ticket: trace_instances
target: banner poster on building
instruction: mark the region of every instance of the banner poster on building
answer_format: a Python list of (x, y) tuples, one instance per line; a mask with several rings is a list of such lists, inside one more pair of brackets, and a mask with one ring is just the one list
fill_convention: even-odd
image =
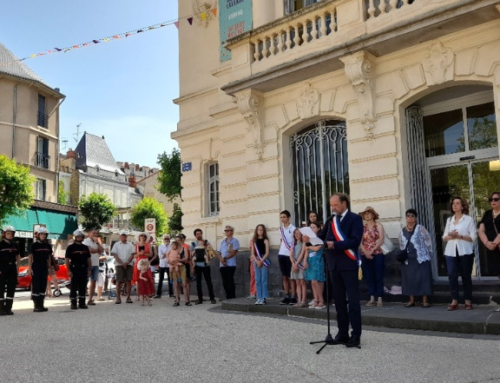
[(225, 42), (229, 39), (251, 30), (253, 25), (252, 4), (252, 0), (219, 0), (219, 12), (220, 34), (220, 58), (221, 62), (227, 61), (231, 59), (231, 52), (224, 47)]

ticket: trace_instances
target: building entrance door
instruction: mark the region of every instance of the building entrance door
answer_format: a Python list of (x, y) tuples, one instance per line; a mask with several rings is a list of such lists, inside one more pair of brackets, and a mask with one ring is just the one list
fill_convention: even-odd
[[(453, 215), (450, 204), (453, 197), (462, 197), (469, 203), (471, 216), (479, 223), (485, 211), (489, 209), (488, 196), (500, 187), (500, 164), (498, 160), (498, 142), (495, 111), (492, 92), (483, 92), (426, 106), (416, 112), (412, 110), (414, 133), (417, 126), (416, 121), (420, 119), (423, 142), (416, 145), (420, 145), (422, 172), (413, 171), (417, 180), (416, 185), (420, 185), (420, 197), (413, 192), (412, 201), (418, 210), (425, 212), (421, 220), (434, 238), (435, 252), (433, 270), (436, 278), (444, 278), (447, 274), (445, 259), (443, 253), (445, 244), (442, 240), (447, 218)], [(484, 247), (479, 240), (475, 247), (475, 263), (472, 276), (477, 279), (491, 276)], [(409, 138), (416, 136), (410, 132)], [(412, 168), (416, 168), (416, 164), (412, 164)]]

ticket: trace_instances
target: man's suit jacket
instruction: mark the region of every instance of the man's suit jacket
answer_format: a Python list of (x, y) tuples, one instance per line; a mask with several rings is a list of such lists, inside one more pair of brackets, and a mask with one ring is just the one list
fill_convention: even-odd
[(334, 241), (334, 249), (326, 249), (326, 260), (330, 271), (336, 269), (340, 271), (351, 270), (358, 270), (358, 261), (352, 259), (346, 254), (344, 250), (351, 249), (357, 256), (359, 252), (359, 248), (363, 234), (363, 222), (360, 215), (348, 211), (340, 223), (340, 228), (345, 237), (345, 240), (341, 241), (336, 240), (332, 230), (332, 220), (337, 218), (334, 216), (329, 218), (325, 224), (322, 230), (318, 235), (318, 237), (325, 241)]

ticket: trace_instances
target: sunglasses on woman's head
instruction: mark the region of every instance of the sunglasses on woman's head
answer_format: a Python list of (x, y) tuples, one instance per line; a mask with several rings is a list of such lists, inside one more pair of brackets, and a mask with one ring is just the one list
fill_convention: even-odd
[(500, 201), (500, 198), (496, 197), (494, 198), (489, 198), (489, 202), (494, 202), (492, 201), (496, 202)]

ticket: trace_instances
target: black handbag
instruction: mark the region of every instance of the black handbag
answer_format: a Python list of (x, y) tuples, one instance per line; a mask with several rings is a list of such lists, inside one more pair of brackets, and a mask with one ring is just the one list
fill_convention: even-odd
[(411, 234), (409, 239), (408, 239), (406, 247), (402, 250), (400, 250), (397, 252), (396, 253), (396, 260), (402, 264), (405, 264), (408, 259), (408, 247), (410, 243), (410, 241), (416, 229), (416, 225), (415, 227)]

